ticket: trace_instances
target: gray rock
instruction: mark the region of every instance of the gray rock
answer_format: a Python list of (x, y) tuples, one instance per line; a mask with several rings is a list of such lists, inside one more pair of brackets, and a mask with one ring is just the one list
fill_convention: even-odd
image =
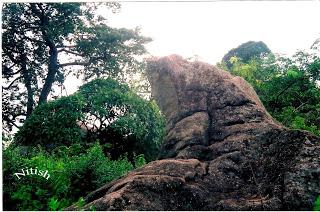
[[(311, 210), (316, 197), (320, 194), (320, 139), (312, 134), (302, 131), (286, 129), (282, 126), (269, 115), (251, 86), (242, 79), (211, 65), (200, 62), (189, 62), (178, 56), (174, 55), (168, 57), (151, 59), (148, 64), (149, 79), (152, 86), (152, 94), (157, 101), (167, 120), (167, 134), (161, 152), (161, 160), (152, 162), (120, 179), (110, 183), (88, 195), (83, 209), (89, 210), (92, 205), (97, 210)], [(76, 210), (75, 206), (71, 206), (68, 210)]]

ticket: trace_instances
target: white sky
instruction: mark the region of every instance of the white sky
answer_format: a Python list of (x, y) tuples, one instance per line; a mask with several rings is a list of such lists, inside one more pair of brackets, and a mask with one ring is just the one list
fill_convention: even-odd
[(291, 54), (297, 49), (308, 49), (312, 44), (320, 35), (320, 0), (317, 1), (281, 1), (277, 2), (271, 1), (264, 1), (242, 2), (238, 1), (226, 2), (146, 2), (142, 3), (134, 2), (127, 2), (121, 3), (122, 7), (120, 13), (111, 15), (102, 10), (101, 14), (105, 13), (111, 26), (131, 28), (138, 26), (142, 27), (142, 34), (151, 37), (154, 41), (146, 46), (152, 55), (161, 56), (169, 55), (175, 53), (188, 57), (197, 54), (202, 60), (214, 64), (219, 61), (228, 50), (250, 40), (259, 41), (264, 41), (273, 52), (280, 53)]
[[(219, 62), (228, 51), (249, 40), (265, 42), (274, 53), (287, 54), (293, 54), (298, 49), (309, 49), (314, 41), (320, 37), (320, 0), (315, 1), (247, 1), (243, 2), (239, 1), (220, 2), (222, 1), (204, 2), (121, 2), (122, 7), (119, 13), (113, 14), (104, 8), (100, 8), (99, 13), (107, 17), (109, 25), (113, 27), (123, 27), (132, 29), (138, 26), (141, 27), (142, 35), (150, 37), (154, 40), (146, 46), (150, 54), (156, 56), (163, 56), (173, 54), (178, 54), (184, 57), (191, 57), (198, 54), (198, 59), (213, 64)], [(66, 85), (68, 92), (73, 92), (75, 83), (71, 83), (74, 85)]]

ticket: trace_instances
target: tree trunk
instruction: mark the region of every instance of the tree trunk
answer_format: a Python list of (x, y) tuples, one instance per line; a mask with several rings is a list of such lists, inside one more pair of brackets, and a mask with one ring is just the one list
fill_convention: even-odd
[[(48, 71), (43, 88), (40, 94), (39, 101), (39, 105), (47, 101), (48, 96), (50, 92), (55, 79), (54, 79), (59, 67), (58, 60), (58, 53), (57, 48), (52, 38), (48, 35), (47, 30), (49, 20), (45, 13), (45, 9), (43, 8), (41, 3), (38, 4), (31, 4), (30, 3), (32, 12), (37, 15), (40, 19), (40, 29), (42, 33), (44, 41), (49, 48), (49, 58)], [(39, 7), (37, 9), (36, 5)]]
[(26, 118), (28, 118), (31, 114), (33, 111), (34, 100), (33, 97), (34, 93), (33, 92), (32, 85), (31, 87), (32, 76), (30, 72), (28, 72), (27, 67), (27, 58), (25, 53), (21, 56), (22, 68), (22, 74), (24, 79), (24, 83), (26, 87), (27, 91), (27, 111)]
[(47, 101), (48, 96), (50, 92), (55, 79), (54, 79), (59, 67), (58, 62), (58, 53), (57, 49), (55, 45), (50, 39), (46, 39), (46, 43), (49, 47), (50, 48), (49, 53), (50, 54), (49, 59), (48, 72), (47, 76), (45, 80), (45, 83), (41, 92), (39, 99), (39, 105)]

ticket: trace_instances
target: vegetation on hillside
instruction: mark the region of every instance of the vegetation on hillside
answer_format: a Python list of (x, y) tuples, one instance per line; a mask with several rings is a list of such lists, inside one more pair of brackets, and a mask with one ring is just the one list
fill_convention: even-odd
[(218, 65), (234, 74), (242, 77), (252, 85), (269, 113), (284, 125), (290, 128), (306, 130), (318, 135), (320, 135), (320, 77), (320, 59), (318, 54), (299, 51), (291, 57), (281, 57), (271, 53), (267, 55), (262, 53), (258, 58), (255, 54), (247, 61), (248, 55), (243, 59), (240, 55), (229, 58), (230, 69), (224, 61)]
[[(15, 148), (10, 147), (3, 151), (3, 200), (4, 210), (60, 210), (72, 204), (80, 201), (85, 195), (107, 183), (122, 176), (134, 168), (144, 165), (145, 161), (143, 155), (136, 155), (134, 159), (136, 167), (133, 166), (126, 157), (122, 157), (117, 160), (112, 160), (104, 154), (102, 146), (97, 143), (85, 148), (79, 144), (75, 144), (68, 147), (63, 146), (51, 153), (47, 152), (40, 147), (23, 147), (19, 146)], [(34, 169), (48, 171), (50, 177), (47, 179), (41, 176), (34, 174)], [(25, 175), (19, 178), (13, 173), (21, 173), (24, 171)], [(28, 168), (29, 175), (25, 174)]]
[[(164, 120), (156, 104), (152, 101), (145, 100), (134, 93), (126, 85), (109, 78), (105, 79), (100, 78), (83, 85), (75, 94), (39, 105), (33, 112), (15, 136), (12, 144), (3, 151), (4, 162), (3, 166), (4, 172), (4, 200), (5, 210), (58, 210), (76, 202), (82, 197), (106, 183), (122, 176), (134, 168), (142, 166), (148, 161), (155, 159), (164, 134)], [(51, 177), (47, 179), (31, 174), (19, 179), (13, 173), (24, 172), (29, 168), (47, 170)]]

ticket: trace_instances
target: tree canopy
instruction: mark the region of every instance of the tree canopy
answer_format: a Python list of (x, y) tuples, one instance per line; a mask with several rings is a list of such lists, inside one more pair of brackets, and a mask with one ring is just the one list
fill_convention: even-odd
[[(317, 135), (320, 135), (320, 90), (319, 86), (320, 76), (320, 57), (316, 54), (299, 51), (291, 57), (282, 57), (271, 54), (267, 57), (255, 57), (245, 62), (235, 56), (231, 58), (229, 71), (235, 75), (240, 76), (247, 80), (254, 88), (268, 111), (275, 118), (284, 125), (291, 128), (298, 129), (307, 130)], [(226, 66), (223, 61), (221, 66)]]
[[(65, 78), (68, 74), (83, 76), (85, 80), (101, 76), (108, 76), (118, 79), (129, 73), (141, 70), (141, 62), (137, 59), (137, 55), (142, 55), (146, 52), (144, 44), (151, 40), (141, 35), (138, 29), (132, 30), (111, 28), (106, 23), (106, 19), (96, 14), (95, 9), (98, 4), (90, 3), (7, 3), (3, 5), (2, 26), (3, 30), (2, 43), (2, 75), (4, 80), (3, 93), (3, 121), (4, 129), (11, 131), (13, 126), (18, 127), (20, 123), (30, 116), (36, 105), (46, 102), (50, 93), (56, 95), (53, 91), (58, 88), (62, 89)], [(121, 6), (117, 3), (108, 2), (103, 4), (110, 9), (117, 10)]]
[(228, 68), (231, 68), (232, 64), (231, 64), (230, 60), (232, 57), (236, 57), (242, 61), (244, 63), (250, 62), (248, 61), (256, 57), (260, 57), (263, 54), (267, 54), (271, 52), (270, 50), (265, 43), (261, 41), (257, 42), (253, 41), (249, 41), (247, 42), (242, 44), (237, 47), (232, 49), (226, 54), (224, 56), (222, 60), (224, 62), (225, 62)]
[(61, 146), (70, 146), (74, 144), (78, 144), (85, 145), (99, 141), (100, 144), (105, 146), (105, 152), (109, 154), (112, 159), (117, 159), (121, 156), (128, 155), (129, 160), (133, 160), (135, 154), (144, 154), (148, 160), (155, 159), (164, 135), (164, 120), (155, 102), (145, 100), (140, 97), (131, 91), (127, 85), (121, 84), (110, 78), (106, 79), (96, 79), (80, 87), (79, 91), (72, 95), (42, 104), (38, 106), (17, 133), (15, 137), (15, 144), (20, 145), (35, 146), (40, 145), (50, 152)]

